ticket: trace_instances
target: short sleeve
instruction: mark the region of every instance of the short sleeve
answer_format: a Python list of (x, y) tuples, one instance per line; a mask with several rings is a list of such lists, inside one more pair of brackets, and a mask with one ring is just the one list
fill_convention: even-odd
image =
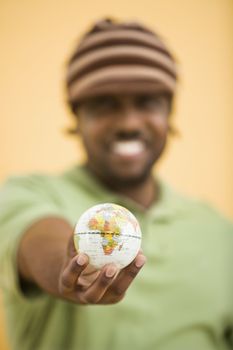
[(9, 295), (19, 298), (24, 298), (24, 296), (20, 289), (17, 268), (17, 252), (19, 243), (22, 236), (29, 227), (35, 222), (44, 217), (53, 216), (62, 216), (62, 213), (51, 192), (51, 187), (45, 177), (36, 175), (32, 175), (27, 177), (12, 177), (7, 181), (0, 191), (0, 287)]

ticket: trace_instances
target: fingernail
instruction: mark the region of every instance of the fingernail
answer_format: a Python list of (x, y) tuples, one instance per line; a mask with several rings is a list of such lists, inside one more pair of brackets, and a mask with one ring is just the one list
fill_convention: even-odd
[(80, 254), (77, 259), (77, 263), (79, 266), (83, 266), (86, 262), (86, 259), (84, 255)]
[(145, 256), (141, 255), (139, 255), (136, 260), (135, 262), (135, 266), (138, 268), (140, 268), (145, 264), (146, 260)]
[(106, 277), (110, 277), (109, 278), (113, 277), (116, 273), (117, 272), (117, 268), (113, 265), (111, 266), (109, 266), (106, 271), (105, 273)]

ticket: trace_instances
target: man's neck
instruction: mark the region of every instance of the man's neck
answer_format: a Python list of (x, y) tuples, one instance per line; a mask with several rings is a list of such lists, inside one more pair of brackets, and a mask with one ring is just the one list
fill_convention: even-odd
[(129, 198), (138, 204), (145, 209), (149, 208), (153, 202), (154, 203), (158, 198), (158, 191), (159, 193), (158, 185), (153, 176), (151, 174), (145, 181), (139, 184), (135, 185), (131, 187), (116, 188), (115, 190), (116, 192)]
[(128, 186), (122, 185), (116, 185), (116, 181), (114, 184), (110, 181), (108, 181), (94, 171), (86, 163), (86, 168), (96, 177), (98, 178), (101, 183), (115, 193), (120, 194), (132, 200), (140, 206), (145, 209), (149, 208), (158, 198), (159, 194), (159, 187), (157, 182), (152, 173), (149, 174), (144, 180), (139, 183), (134, 183), (126, 185)]

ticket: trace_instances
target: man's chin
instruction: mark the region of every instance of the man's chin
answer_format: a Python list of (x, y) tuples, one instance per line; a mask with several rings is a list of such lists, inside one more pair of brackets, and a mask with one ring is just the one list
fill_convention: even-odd
[(94, 162), (89, 162), (86, 164), (90, 171), (106, 185), (112, 188), (130, 188), (139, 186), (143, 184), (151, 175), (153, 167), (155, 161), (151, 159), (152, 160), (142, 166), (131, 167), (127, 166), (123, 167), (119, 166), (111, 166), (108, 162), (108, 164), (104, 163), (100, 164), (100, 163), (94, 165)]
[(119, 188), (123, 188), (127, 187), (128, 188), (137, 186), (141, 185), (150, 177), (152, 168), (151, 166), (149, 167), (143, 171), (136, 173), (122, 173), (110, 171), (109, 170), (108, 174), (104, 174), (105, 181), (112, 187)]

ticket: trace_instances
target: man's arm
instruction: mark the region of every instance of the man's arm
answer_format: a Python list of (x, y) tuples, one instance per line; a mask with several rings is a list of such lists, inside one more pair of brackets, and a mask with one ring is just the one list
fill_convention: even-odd
[(43, 290), (57, 297), (81, 304), (103, 304), (116, 303), (122, 299), (127, 289), (145, 262), (145, 258), (141, 251), (132, 263), (118, 273), (116, 266), (112, 264), (104, 266), (97, 277), (86, 287), (79, 283), (79, 277), (83, 276), (83, 272), (88, 266), (88, 257), (84, 254), (77, 254), (73, 242), (73, 229), (68, 222), (60, 218), (51, 217), (40, 220), (29, 228), (25, 233), (20, 244), (18, 254), (18, 263), (19, 273), (22, 283), (27, 282), (35, 283)]

